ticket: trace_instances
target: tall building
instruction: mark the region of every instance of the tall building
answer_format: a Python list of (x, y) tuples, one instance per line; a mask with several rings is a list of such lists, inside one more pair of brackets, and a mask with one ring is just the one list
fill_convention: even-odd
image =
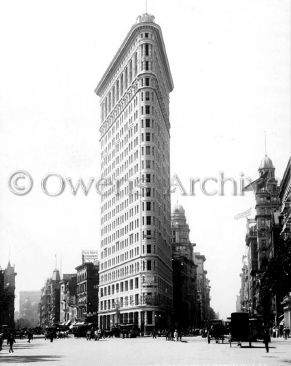
[(190, 230), (186, 220), (185, 211), (181, 205), (175, 205), (172, 214), (171, 224), (172, 230), (172, 248), (173, 270), (173, 296), (174, 322), (175, 326), (181, 329), (195, 328), (197, 321), (197, 301), (196, 296), (197, 292), (196, 283), (196, 267), (193, 260), (193, 251), (195, 244), (190, 243), (189, 234)]
[(276, 249), (276, 242), (274, 234), (275, 224), (274, 218), (276, 212), (278, 213), (280, 203), (279, 196), (279, 187), (275, 175), (275, 168), (271, 159), (266, 154), (259, 167), (259, 179), (255, 181), (252, 185), (255, 194), (256, 206), (255, 205), (256, 214), (254, 219), (248, 219), (247, 228), (246, 243), (248, 247), (248, 271), (247, 275), (248, 279), (249, 293), (248, 298), (240, 299), (244, 302), (243, 307), (252, 314), (262, 316), (266, 321), (273, 320), (274, 315), (277, 311), (276, 296), (272, 296), (270, 291), (263, 286), (263, 282), (270, 263), (274, 257)]
[[(280, 190), (279, 194), (280, 202), (280, 212), (282, 216), (281, 225), (281, 230), (280, 235), (284, 243), (285, 248), (291, 248), (291, 157), (290, 157), (280, 185)], [(285, 326), (291, 328), (291, 290), (289, 286), (282, 301), (284, 316), (284, 322)], [(289, 256), (285, 257), (290, 260), (290, 249), (289, 251)]]
[(173, 89), (173, 83), (166, 52), (161, 29), (154, 21), (154, 16), (147, 14), (137, 17), (137, 22), (133, 25), (100, 81), (96, 89), (96, 94), (100, 97), (101, 115), (100, 137), (101, 145), (101, 175), (103, 179), (101, 201), (101, 242), (99, 320), (102, 328), (108, 328), (121, 323), (130, 323), (140, 327), (142, 332), (167, 324), (170, 320), (172, 308), (172, 283), (170, 209), (170, 149), (169, 94)]

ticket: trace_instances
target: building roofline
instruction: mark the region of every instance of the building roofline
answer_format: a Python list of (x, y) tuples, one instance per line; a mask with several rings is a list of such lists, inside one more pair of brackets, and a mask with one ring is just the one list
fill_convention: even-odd
[(290, 181), (291, 173), (291, 155), (290, 157), (287, 164), (286, 168), (284, 172), (283, 178), (282, 178), (280, 186), (279, 195), (281, 197), (283, 193), (284, 195), (284, 190), (286, 189), (286, 185), (288, 185), (288, 178)]
[(118, 64), (118, 60), (122, 57), (125, 52), (126, 46), (131, 42), (139, 28), (145, 27), (152, 27), (156, 29), (159, 37), (158, 41), (161, 47), (162, 52), (161, 52), (163, 60), (165, 65), (165, 69), (168, 77), (167, 80), (170, 93), (173, 90), (174, 86), (172, 77), (166, 52), (165, 45), (164, 43), (161, 29), (159, 25), (153, 22), (141, 22), (133, 25), (118, 50), (95, 89), (95, 93), (99, 96), (101, 96), (107, 81)]

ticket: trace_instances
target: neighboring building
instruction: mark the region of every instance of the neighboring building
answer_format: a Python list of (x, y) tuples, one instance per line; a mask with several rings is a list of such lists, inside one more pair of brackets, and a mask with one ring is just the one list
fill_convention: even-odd
[(155, 327), (164, 327), (170, 323), (173, 303), (171, 248), (170, 173), (170, 149), (169, 94), (174, 88), (161, 29), (154, 21), (154, 16), (144, 13), (132, 27), (97, 86), (96, 93), (100, 98), (101, 114), (101, 175), (103, 179), (101, 201), (101, 244), (99, 318), (101, 327), (108, 328), (121, 323), (135, 324), (144, 332)]
[(204, 263), (206, 260), (205, 256), (200, 254), (199, 252), (195, 252), (193, 256), (194, 262), (197, 268), (196, 270), (197, 272), (197, 327), (201, 328), (201, 327), (205, 326), (206, 321), (213, 318), (213, 311), (210, 307), (210, 282), (207, 277), (207, 272), (204, 268)]
[(240, 276), (241, 280), (240, 295), (239, 294), (240, 304), (240, 310), (238, 311), (246, 312), (250, 312), (249, 303), (249, 273), (248, 262), (246, 256), (243, 256), (243, 265)]
[(21, 324), (25, 324), (26, 327), (35, 327), (39, 325), (39, 304), (41, 296), (41, 292), (39, 291), (20, 291), (19, 294), (19, 305), (18, 324), (21, 328)]
[(91, 262), (96, 265), (100, 264), (99, 263), (98, 254), (98, 250), (83, 250), (82, 253), (82, 264), (89, 262)]
[(7, 266), (5, 270), (0, 270), (0, 325), (8, 325), (9, 328), (14, 328), (15, 324), (14, 322), (15, 304), (15, 278), (17, 274), (13, 265), (12, 267), (9, 261)]
[(236, 312), (241, 312), (241, 304), (240, 295), (237, 295), (236, 298)]
[[(279, 194), (280, 202), (281, 226), (280, 236), (284, 243), (287, 248), (291, 246), (291, 157), (290, 157), (282, 180), (280, 186), (280, 190)], [(282, 302), (284, 315), (284, 322), (285, 326), (291, 328), (291, 291), (285, 294)]]
[(58, 324), (60, 321), (60, 274), (58, 269), (55, 269), (51, 278), (47, 279), (45, 286), (41, 289), (40, 312), (40, 326), (44, 327), (47, 326), (52, 326)]
[(74, 322), (77, 318), (77, 301), (76, 297), (77, 293), (77, 274), (64, 274), (62, 279), (60, 282), (60, 322), (64, 325), (68, 325)]
[[(265, 321), (272, 321), (276, 317), (279, 304), (275, 295), (271, 295), (270, 291), (263, 286), (265, 275), (270, 263), (275, 256), (277, 240), (275, 234), (276, 220), (280, 203), (279, 198), (279, 189), (277, 181), (275, 178), (275, 169), (272, 161), (266, 154), (259, 167), (259, 179), (252, 183), (252, 187), (255, 193), (256, 205), (256, 215), (254, 219), (249, 219), (247, 227), (246, 244), (248, 247), (248, 273), (244, 273), (245, 278), (247, 275), (248, 287), (248, 298), (246, 295), (241, 300), (244, 307), (251, 314), (263, 317)], [(241, 293), (245, 290), (241, 288)]]
[(195, 245), (190, 242), (189, 235), (190, 230), (185, 217), (185, 211), (181, 205), (176, 205), (173, 210), (171, 223), (172, 229), (172, 242), (173, 276), (173, 307), (174, 313), (173, 320), (175, 326), (181, 329), (195, 328), (197, 321), (197, 301), (196, 296), (197, 292), (196, 283), (196, 267), (193, 260), (193, 249)]
[(99, 265), (96, 265), (90, 262), (85, 263), (81, 265), (76, 267), (77, 273), (77, 278), (76, 282), (77, 286), (76, 294), (77, 316), (77, 321), (88, 321), (97, 322), (98, 304), (98, 297), (99, 275)]

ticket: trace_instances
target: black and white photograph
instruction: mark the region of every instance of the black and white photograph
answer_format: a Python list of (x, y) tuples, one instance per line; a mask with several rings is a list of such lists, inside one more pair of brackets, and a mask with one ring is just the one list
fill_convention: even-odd
[(291, 0), (25, 0), (0, 1), (0, 203), (0, 362), (7, 365), (104, 366), (282, 366), (291, 363), (291, 81), (290, 75)]

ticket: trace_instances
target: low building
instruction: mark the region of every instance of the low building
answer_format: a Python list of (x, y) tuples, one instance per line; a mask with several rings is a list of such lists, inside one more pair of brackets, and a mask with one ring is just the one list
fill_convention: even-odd
[(0, 270), (0, 325), (6, 325), (10, 328), (14, 328), (15, 324), (14, 322), (15, 304), (15, 278), (17, 274), (15, 270), (14, 266), (10, 265), (10, 260), (5, 270)]
[(97, 322), (98, 304), (98, 297), (99, 275), (99, 266), (91, 262), (86, 262), (76, 267), (77, 273), (77, 288), (76, 295), (77, 317), (78, 321), (91, 321)]
[(77, 301), (76, 297), (77, 293), (77, 274), (76, 273), (72, 274), (64, 274), (62, 279), (60, 282), (60, 323), (67, 325), (74, 322), (77, 318)]

